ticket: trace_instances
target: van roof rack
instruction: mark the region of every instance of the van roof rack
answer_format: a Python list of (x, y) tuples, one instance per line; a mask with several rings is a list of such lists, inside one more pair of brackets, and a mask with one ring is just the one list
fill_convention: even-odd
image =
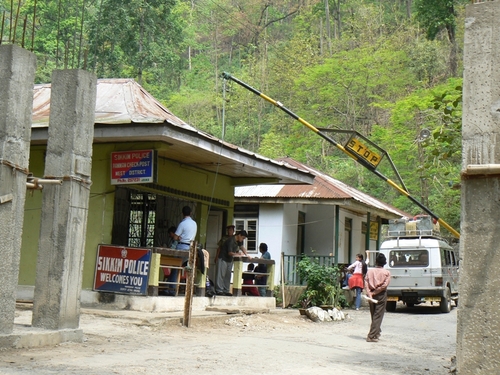
[(428, 237), (441, 239), (439, 223), (434, 223), (432, 218), (427, 215), (418, 215), (411, 219), (403, 219), (389, 220), (388, 237), (395, 238), (417, 238)]
[(432, 230), (402, 230), (404, 231), (398, 230), (389, 230), (388, 233), (388, 237), (440, 237), (440, 233), (436, 231)]

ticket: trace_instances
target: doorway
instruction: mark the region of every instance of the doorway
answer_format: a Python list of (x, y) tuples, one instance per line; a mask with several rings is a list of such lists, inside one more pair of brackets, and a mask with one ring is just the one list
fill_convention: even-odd
[(208, 217), (205, 249), (209, 252), (210, 262), (208, 271), (208, 275), (211, 280), (215, 282), (216, 268), (216, 261), (215, 257), (217, 249), (217, 242), (221, 239), (224, 228), (223, 211), (218, 211), (210, 210)]

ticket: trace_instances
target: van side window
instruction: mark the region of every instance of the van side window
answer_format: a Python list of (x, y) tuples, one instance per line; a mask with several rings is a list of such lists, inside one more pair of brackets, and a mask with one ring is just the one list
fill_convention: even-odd
[(455, 265), (455, 261), (453, 252), (449, 250), (442, 250), (444, 254), (443, 265), (446, 266), (450, 266)]
[(446, 250), (445, 250), (441, 248), (440, 250), (441, 258), (441, 265), (443, 266), (447, 264)]
[(449, 251), (450, 255), (450, 264), (453, 266), (458, 266), (458, 260), (459, 262), (458, 255), (453, 251)]

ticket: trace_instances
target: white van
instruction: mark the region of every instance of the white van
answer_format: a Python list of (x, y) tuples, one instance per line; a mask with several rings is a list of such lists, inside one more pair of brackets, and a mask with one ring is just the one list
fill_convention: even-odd
[[(391, 221), (389, 225), (388, 239), (382, 243), (380, 250), (386, 257), (387, 263), (385, 267), (391, 272), (391, 280), (388, 290), (387, 311), (395, 311), (397, 302), (402, 301), (409, 307), (425, 302), (439, 303), (442, 313), (449, 313), (452, 307), (451, 300), (458, 306), (459, 257), (457, 252), (443, 239), (437, 236), (431, 217), (425, 216), (412, 221), (405, 222), (403, 230), (401, 220)], [(374, 259), (375, 254), (370, 254), (370, 258)]]

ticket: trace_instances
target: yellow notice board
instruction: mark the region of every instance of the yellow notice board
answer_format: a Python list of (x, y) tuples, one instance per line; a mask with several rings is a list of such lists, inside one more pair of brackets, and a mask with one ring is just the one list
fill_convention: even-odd
[(351, 136), (345, 148), (352, 152), (367, 162), (371, 165), (376, 168), (380, 162), (382, 158), (379, 154), (374, 151), (369, 149), (362, 141), (354, 136)]
[[(378, 238), (378, 231), (379, 227), (378, 222), (372, 222), (374, 221), (370, 222), (370, 239), (373, 240), (377, 240)], [(362, 233), (365, 234), (366, 234), (367, 227), (367, 223), (363, 221), (362, 226)]]

